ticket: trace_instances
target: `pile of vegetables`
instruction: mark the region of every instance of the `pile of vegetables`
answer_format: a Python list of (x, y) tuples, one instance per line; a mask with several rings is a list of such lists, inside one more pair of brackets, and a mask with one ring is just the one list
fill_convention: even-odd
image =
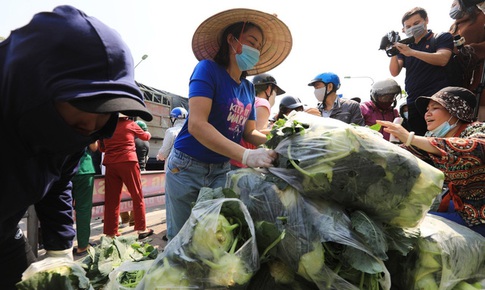
[(100, 244), (94, 247), (88, 247), (88, 255), (80, 261), (73, 261), (69, 259), (53, 258), (48, 257), (31, 265), (23, 274), (22, 281), (16, 285), (18, 289), (26, 290), (51, 289), (85, 289), (89, 290), (98, 289), (114, 289), (118, 290), (125, 289), (134, 289), (142, 279), (154, 260), (158, 255), (158, 250), (147, 241), (139, 242), (136, 235), (126, 236), (111, 238), (105, 236), (100, 238)]
[[(442, 172), (416, 158), (405, 150), (384, 140), (379, 133), (368, 128), (350, 125), (333, 119), (323, 119), (302, 112), (292, 113), (285, 119), (278, 119), (265, 145), (279, 153), (276, 166), (265, 171), (248, 168), (230, 171), (225, 188), (202, 188), (188, 220), (180, 231), (160, 253), (149, 244), (137, 242), (135, 237), (103, 238), (100, 245), (89, 251), (89, 256), (82, 261), (84, 279), (74, 280), (80, 289), (184, 289), (191, 289), (352, 290), (466, 290), (485, 289), (485, 238), (464, 227), (426, 213), (442, 190), (444, 176)], [(59, 272), (67, 276), (70, 272), (65, 269)]]
[[(294, 277), (302, 277), (320, 289), (391, 289), (391, 276), (385, 262), (390, 251), (406, 256), (414, 247), (419, 237), (419, 225), (436, 196), (441, 192), (444, 177), (442, 172), (416, 158), (405, 150), (384, 140), (378, 133), (368, 128), (349, 125), (333, 119), (323, 119), (303, 113), (291, 113), (287, 120), (279, 120), (273, 130), (266, 145), (279, 153), (278, 163), (266, 173), (250, 169), (237, 170), (230, 173), (226, 187), (232, 189), (246, 205), (256, 226), (258, 246), (262, 262), (267, 262), (269, 271), (274, 280), (297, 289), (301, 280)], [(271, 241), (277, 241), (276, 245), (266, 252), (262, 250), (271, 245)], [(283, 278), (274, 273), (286, 273)]]
[(182, 288), (188, 289), (233, 288), (244, 289), (259, 266), (259, 257), (256, 243), (254, 226), (248, 211), (242, 202), (236, 198), (234, 193), (229, 190), (220, 188), (214, 189), (202, 188), (199, 194), (199, 198), (194, 206), (190, 217), (181, 230), (169, 243), (156, 259), (140, 284), (138, 289), (159, 289)]
[[(110, 273), (122, 265), (124, 261), (139, 262), (149, 260), (154, 260), (158, 255), (158, 250), (147, 242), (139, 242), (136, 235), (129, 235), (112, 238), (105, 236), (101, 237), (100, 244), (95, 247), (88, 247), (88, 255), (80, 262), (85, 271), (87, 276), (95, 289), (99, 289), (105, 286), (108, 282)], [(128, 276), (134, 276), (139, 278), (135, 285), (142, 279), (142, 273), (132, 273)], [(133, 284), (133, 281), (126, 281), (121, 281), (122, 286), (126, 282), (126, 284)], [(145, 271), (142, 269), (136, 271)]]

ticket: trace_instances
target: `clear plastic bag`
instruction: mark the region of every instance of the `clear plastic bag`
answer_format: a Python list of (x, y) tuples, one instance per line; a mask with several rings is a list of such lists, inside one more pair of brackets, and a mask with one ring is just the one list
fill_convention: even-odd
[(270, 172), (283, 179), (293, 186), (303, 195), (308, 197), (330, 199), (353, 209), (361, 210), (377, 221), (382, 221), (398, 227), (416, 227), (428, 211), (433, 200), (441, 191), (444, 179), (444, 173), (419, 159), (406, 150), (385, 140), (377, 132), (365, 127), (350, 125), (334, 119), (322, 118), (299, 112), (289, 116), (288, 124), (298, 121), (309, 126), (304, 131), (284, 139), (274, 149), (279, 155), (277, 166), (269, 168)]
[(192, 210), (190, 217), (181, 230), (167, 245), (162, 253), (160, 253), (141, 283), (137, 289), (224, 289), (228, 288), (235, 289), (245, 289), (252, 276), (259, 268), (259, 255), (256, 243), (254, 225), (251, 217), (244, 204), (237, 198), (218, 198), (216, 199), (198, 200)]
[(137, 285), (133, 286), (123, 286), (120, 282), (120, 277), (128, 272), (138, 272), (139, 274), (144, 276), (145, 274), (150, 268), (154, 261), (155, 260), (146, 260), (138, 262), (132, 261), (127, 261), (123, 262), (120, 266), (112, 271), (109, 275), (109, 281), (103, 290), (127, 290), (136, 288)]
[[(405, 257), (401, 256), (392, 257), (391, 261), (395, 261), (395, 266), (391, 271), (393, 279), (400, 289), (422, 289), (423, 284), (432, 289), (446, 290), (461, 289), (485, 289), (485, 238), (479, 234), (466, 227), (436, 215), (427, 214), (420, 226), (421, 234), (415, 250)], [(455, 288), (461, 283), (474, 284), (475, 288)]]
[[(271, 174), (264, 174), (252, 169), (241, 169), (229, 172), (226, 186), (238, 194), (248, 209), (255, 223), (258, 246), (264, 262), (276, 259), (282, 262), (293, 273), (313, 283), (319, 289), (357, 290), (362, 278), (367, 279), (361, 283), (368, 289), (390, 289), (390, 276), (382, 260), (376, 257), (373, 250), (352, 228), (351, 221), (342, 207), (332, 201), (314, 200), (304, 196), (283, 180)], [(297, 278), (287, 284), (297, 283)], [(280, 235), (284, 236), (281, 240), (277, 239)], [(370, 287), (370, 283), (374, 283), (374, 288)], [(274, 247), (267, 250), (273, 243)]]

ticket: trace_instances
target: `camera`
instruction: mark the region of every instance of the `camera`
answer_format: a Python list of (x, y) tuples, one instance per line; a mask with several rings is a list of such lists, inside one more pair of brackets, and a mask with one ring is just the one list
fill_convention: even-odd
[(460, 35), (455, 35), (453, 39), (454, 45), (458, 50), (461, 50), (465, 44), (466, 41), (465, 38)]
[(397, 55), (400, 51), (396, 48), (392, 45), (396, 42), (402, 43), (408, 45), (414, 42), (415, 40), (413, 36), (408, 38), (404, 39), (401, 40), (399, 33), (394, 31), (391, 31), (384, 36), (382, 37), (380, 45), (379, 50), (385, 50), (387, 55), (390, 57)]

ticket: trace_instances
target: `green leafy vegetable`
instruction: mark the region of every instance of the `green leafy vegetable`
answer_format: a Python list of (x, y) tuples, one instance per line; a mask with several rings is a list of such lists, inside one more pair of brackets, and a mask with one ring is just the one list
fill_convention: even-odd
[(135, 270), (133, 271), (127, 271), (120, 273), (119, 278), (118, 276), (118, 281), (121, 286), (128, 288), (135, 288), (140, 282), (144, 276), (145, 274), (145, 270)]
[(209, 213), (200, 220), (195, 227), (192, 240), (192, 251), (203, 259), (211, 259), (220, 257), (231, 248), (234, 238), (233, 230), (240, 226), (237, 224), (230, 224), (223, 214)]

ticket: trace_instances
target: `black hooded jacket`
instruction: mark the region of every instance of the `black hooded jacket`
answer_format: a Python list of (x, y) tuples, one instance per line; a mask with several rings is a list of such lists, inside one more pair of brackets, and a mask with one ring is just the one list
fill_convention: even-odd
[(73, 228), (71, 186), (71, 179), (75, 172), (84, 147), (100, 138), (110, 137), (115, 129), (118, 115), (114, 112), (105, 127), (90, 136), (80, 135), (64, 121), (54, 107), (54, 101), (68, 101), (76, 99), (121, 95), (134, 99), (143, 104), (142, 95), (134, 80), (133, 60), (129, 50), (118, 33), (95, 18), (89, 16), (71, 6), (59, 6), (51, 12), (37, 13), (28, 25), (13, 31), (7, 39), (0, 43), (0, 125), (4, 134), (0, 180), (0, 244), (15, 233), (17, 225), (30, 205), (35, 205), (41, 225), (44, 246), (48, 250), (62, 250), (71, 247), (75, 232)]

